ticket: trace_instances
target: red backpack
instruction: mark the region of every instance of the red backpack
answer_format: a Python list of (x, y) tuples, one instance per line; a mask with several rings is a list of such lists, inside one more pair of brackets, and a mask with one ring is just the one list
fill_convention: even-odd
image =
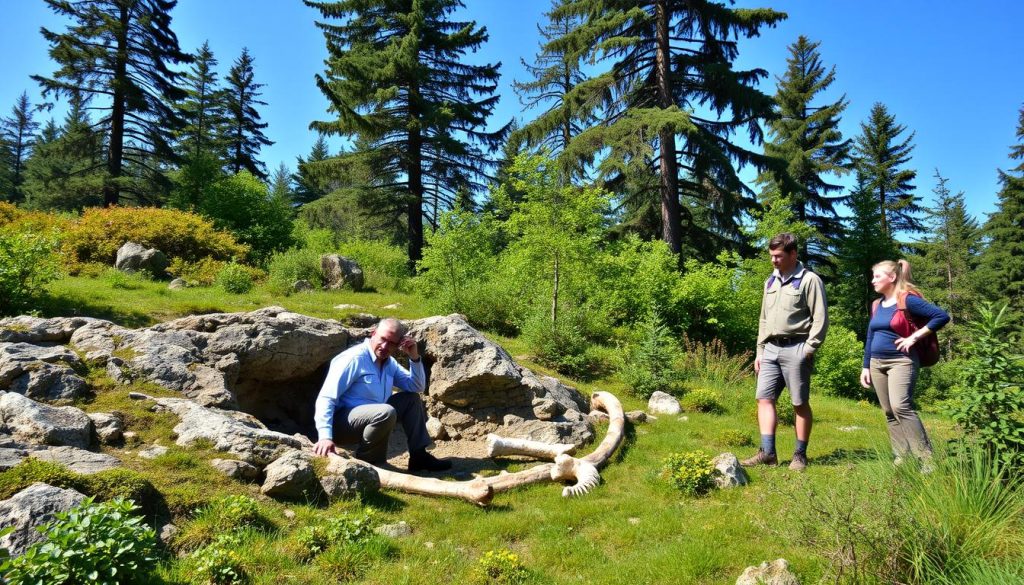
[[(899, 294), (897, 298), (897, 308), (890, 322), (890, 328), (901, 337), (908, 337), (927, 324), (927, 320), (915, 317), (906, 311), (906, 295), (913, 295), (923, 299), (923, 296), (916, 292), (908, 291)], [(920, 367), (928, 367), (935, 365), (939, 360), (940, 355), (937, 334), (932, 330), (928, 335), (916, 342), (913, 347), (919, 358)], [(872, 305), (871, 315), (874, 316), (882, 299), (876, 299)]]

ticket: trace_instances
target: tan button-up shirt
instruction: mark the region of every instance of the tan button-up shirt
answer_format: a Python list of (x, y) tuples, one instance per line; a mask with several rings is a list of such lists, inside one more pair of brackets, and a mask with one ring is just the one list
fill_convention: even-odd
[[(809, 354), (817, 350), (824, 341), (828, 326), (827, 305), (823, 284), (819, 276), (803, 267), (802, 263), (798, 263), (793, 273), (783, 278), (776, 269), (773, 273), (774, 279), (770, 287), (766, 285), (762, 299), (757, 340), (757, 356), (761, 356), (765, 344), (769, 338), (777, 336), (787, 337), (802, 335), (807, 335), (806, 350)], [(801, 279), (798, 289), (792, 286), (794, 279)]]

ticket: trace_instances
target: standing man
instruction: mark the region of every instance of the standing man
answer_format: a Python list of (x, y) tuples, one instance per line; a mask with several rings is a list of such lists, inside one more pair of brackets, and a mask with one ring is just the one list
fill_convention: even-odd
[[(415, 340), (405, 335), (405, 328), (397, 319), (382, 319), (367, 340), (340, 353), (331, 362), (327, 376), (316, 401), (314, 418), (319, 440), (314, 447), (314, 452), (321, 457), (336, 452), (334, 438), (359, 441), (355, 457), (374, 464), (386, 461), (388, 440), (397, 423), (401, 423), (408, 441), (410, 457), (408, 467), (410, 471), (439, 471), (451, 468), (450, 461), (437, 459), (425, 449), (431, 442), (426, 430), (427, 415), (420, 396), (426, 386), (426, 377)], [(403, 368), (390, 354), (397, 349), (409, 356), (410, 369)], [(396, 386), (400, 391), (391, 393)]]
[(742, 462), (745, 466), (778, 464), (775, 443), (777, 420), (776, 403), (784, 387), (788, 388), (795, 413), (796, 446), (789, 469), (802, 472), (807, 466), (806, 450), (812, 427), (812, 412), (809, 403), (810, 376), (814, 353), (824, 341), (828, 325), (826, 298), (821, 278), (806, 269), (797, 258), (798, 239), (792, 233), (780, 233), (769, 241), (769, 253), (774, 270), (764, 286), (754, 366), (757, 377), (758, 422), (762, 444), (756, 455)]

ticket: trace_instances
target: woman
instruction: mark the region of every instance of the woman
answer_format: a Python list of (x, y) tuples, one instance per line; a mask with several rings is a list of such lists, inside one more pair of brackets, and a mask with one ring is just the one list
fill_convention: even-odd
[[(919, 361), (914, 345), (925, 336), (943, 327), (951, 319), (946, 312), (924, 300), (915, 286), (909, 282), (909, 265), (903, 260), (899, 262), (883, 261), (873, 266), (872, 286), (882, 297), (876, 304), (868, 326), (861, 379), (862, 386), (866, 388), (874, 387), (882, 409), (886, 416), (890, 438), (897, 465), (908, 454), (913, 454), (927, 463), (932, 451), (926, 432), (912, 403), (914, 389), (919, 369)], [(918, 323), (927, 319), (927, 325), (908, 335), (901, 326), (902, 320), (896, 320), (897, 331), (892, 328), (901, 296), (905, 299), (906, 317)]]

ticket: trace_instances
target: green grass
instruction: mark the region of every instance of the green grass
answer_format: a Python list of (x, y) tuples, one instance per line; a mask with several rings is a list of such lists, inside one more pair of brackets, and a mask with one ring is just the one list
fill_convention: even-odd
[[(627, 428), (627, 439), (602, 473), (602, 484), (583, 498), (562, 499), (560, 486), (546, 483), (496, 495), (492, 506), (484, 510), (459, 501), (387, 492), (356, 502), (282, 504), (260, 496), (258, 486), (230, 481), (208, 467), (208, 460), (221, 455), (208, 447), (185, 451), (177, 448), (155, 461), (125, 456), (127, 466), (152, 481), (188, 542), (182, 553), (207, 542), (224, 528), (204, 505), (226, 495), (246, 495), (258, 501), (265, 522), (242, 529), (241, 563), (254, 584), (287, 583), (325, 585), (347, 579), (356, 583), (469, 583), (477, 579), (479, 559), (489, 551), (509, 550), (517, 555), (528, 572), (527, 583), (732, 583), (745, 567), (784, 557), (804, 584), (833, 579), (837, 568), (825, 541), (806, 538), (807, 530), (828, 528), (810, 510), (811, 497), (833, 494), (833, 508), (849, 500), (863, 518), (885, 519), (884, 501), (864, 495), (899, 480), (889, 461), (885, 419), (875, 406), (812, 394), (815, 424), (809, 451), (810, 465), (804, 474), (791, 473), (786, 467), (750, 469), (751, 484), (744, 488), (716, 491), (699, 498), (684, 497), (658, 472), (669, 453), (699, 450), (711, 455), (730, 451), (743, 458), (756, 447), (736, 447), (738, 432), (756, 440), (754, 383), (751, 377), (734, 384), (701, 381), (699, 386), (718, 395), (723, 413), (690, 412)], [(318, 292), (275, 297), (260, 287), (245, 295), (232, 295), (215, 288), (168, 291), (163, 283), (144, 282), (134, 289), (115, 288), (101, 279), (69, 278), (51, 284), (41, 315), (81, 314), (108, 318), (133, 328), (198, 312), (245, 311), (273, 304), (323, 319), (344, 317), (334, 306), (343, 303), (359, 304), (371, 313), (416, 319), (427, 315), (424, 303), (414, 295), (389, 292)], [(312, 559), (296, 548), (298, 535), (310, 525), (343, 513), (358, 513), (368, 506), (379, 523), (408, 522), (414, 534), (361, 549), (340, 546)], [(92, 372), (89, 380), (96, 393), (77, 405), (89, 411), (120, 411), (139, 439), (133, 450), (156, 443), (173, 446), (175, 417), (149, 411), (148, 405), (127, 399), (128, 388), (160, 395), (174, 394), (142, 383), (127, 388), (111, 383), (101, 372)], [(1020, 517), (1000, 518), (998, 541), (985, 549), (982, 564), (964, 566), (978, 575), (1019, 574), (1022, 530)], [(985, 511), (964, 502), (957, 492), (936, 488), (955, 473), (942, 465), (937, 475), (914, 489), (935, 502), (925, 509), (958, 509), (957, 533)], [(568, 380), (585, 393), (603, 389), (618, 395), (626, 410), (644, 409), (647, 402), (630, 395), (622, 382), (613, 377), (584, 383)], [(159, 568), (165, 583), (194, 583), (191, 557), (171, 556)], [(523, 340), (487, 334), (524, 365), (543, 375), (555, 373), (534, 363)], [(926, 414), (923, 419), (936, 446), (953, 436), (952, 424), (942, 417)], [(778, 439), (780, 457), (787, 463), (794, 439), (791, 427), (782, 427)], [(936, 531), (953, 531), (934, 513)], [(403, 305), (397, 310), (380, 309), (394, 302)]]

